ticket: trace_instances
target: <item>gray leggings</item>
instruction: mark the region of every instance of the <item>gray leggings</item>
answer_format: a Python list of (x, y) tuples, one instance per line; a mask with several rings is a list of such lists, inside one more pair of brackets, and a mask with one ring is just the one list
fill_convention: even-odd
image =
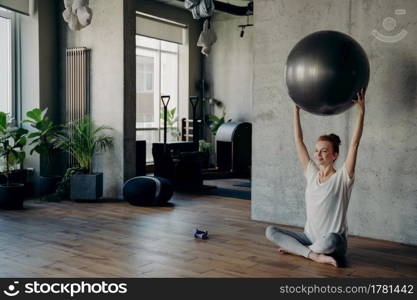
[(344, 257), (347, 250), (347, 239), (345, 234), (330, 233), (312, 243), (304, 232), (297, 232), (274, 226), (268, 226), (266, 229), (266, 238), (280, 247), (289, 252), (308, 258), (310, 251), (321, 253), (337, 257)]

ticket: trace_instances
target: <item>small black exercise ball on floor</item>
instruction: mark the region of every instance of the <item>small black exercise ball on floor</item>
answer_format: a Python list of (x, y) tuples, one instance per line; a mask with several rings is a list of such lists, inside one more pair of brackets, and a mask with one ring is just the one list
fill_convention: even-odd
[(366, 53), (358, 43), (348, 35), (334, 31), (320, 31), (309, 35), (296, 44), (289, 54), (286, 65), (286, 81), (289, 95), (295, 103), (303, 109), (311, 113), (319, 115), (331, 115), (341, 113), (349, 108), (354, 104), (351, 99), (356, 99), (356, 94), (362, 88), (366, 88), (368, 84), (370, 68)]
[(173, 194), (173, 187), (169, 180), (161, 177), (145, 176), (140, 176), (132, 178), (125, 182), (123, 189), (123, 196), (126, 201), (133, 205), (147, 206), (151, 206), (164, 205), (169, 201)]

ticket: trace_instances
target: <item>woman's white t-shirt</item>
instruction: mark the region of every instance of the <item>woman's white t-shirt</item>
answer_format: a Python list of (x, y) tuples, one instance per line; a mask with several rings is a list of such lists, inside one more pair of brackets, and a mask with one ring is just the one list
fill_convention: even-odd
[(305, 193), (306, 209), (307, 219), (304, 231), (313, 244), (318, 239), (331, 232), (343, 234), (347, 234), (348, 229), (346, 216), (350, 197), (355, 177), (349, 178), (345, 164), (323, 183), (319, 183), (319, 169), (311, 159), (304, 174), (307, 180), (307, 185)]

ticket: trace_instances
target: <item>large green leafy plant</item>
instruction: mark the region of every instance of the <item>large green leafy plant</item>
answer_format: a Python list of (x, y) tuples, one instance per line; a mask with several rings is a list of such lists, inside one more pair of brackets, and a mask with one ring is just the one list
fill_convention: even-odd
[(26, 113), (26, 115), (30, 119), (22, 121), (25, 123), (29, 123), (33, 130), (27, 137), (32, 140), (29, 145), (33, 146), (29, 153), (32, 155), (34, 151), (42, 155), (42, 154), (46, 156), (46, 175), (50, 175), (51, 158), (54, 150), (54, 144), (58, 130), (58, 128), (46, 115), (47, 109), (43, 110), (43, 111), (38, 108), (36, 108)]
[[(225, 118), (226, 114), (224, 109), (221, 117), (219, 117), (213, 114), (208, 115), (208, 116), (210, 123), (209, 128), (213, 135), (217, 135), (216, 134), (220, 126), (225, 123)], [(230, 119), (226, 122), (230, 122), (232, 120)]]
[(27, 142), (27, 136), (28, 130), (21, 128), (12, 126), (11, 121), (8, 115), (4, 112), (0, 112), (0, 156), (5, 162), (5, 169), (3, 173), (6, 177), (6, 184), (11, 186), (10, 176), (13, 166), (17, 163), (21, 165), (25, 158), (25, 153), (23, 149)]
[(93, 170), (92, 166), (92, 162), (94, 155), (104, 152), (113, 146), (113, 136), (103, 133), (105, 130), (111, 130), (112, 128), (105, 126), (95, 127), (89, 116), (84, 116), (81, 120), (67, 124), (62, 132), (57, 134), (55, 142), (54, 141), (55, 147), (69, 153), (76, 161), (81, 172), (87, 174), (92, 174)]

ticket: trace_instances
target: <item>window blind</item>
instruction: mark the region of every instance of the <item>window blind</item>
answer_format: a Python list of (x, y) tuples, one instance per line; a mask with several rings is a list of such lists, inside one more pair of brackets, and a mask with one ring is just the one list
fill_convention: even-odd
[(7, 9), (13, 10), (13, 11), (27, 15), (29, 15), (29, 0), (0, 0), (0, 7), (3, 7)]
[(137, 34), (165, 41), (172, 42), (179, 44), (183, 44), (183, 33), (186, 27), (186, 26), (178, 23), (167, 21), (162, 20), (158, 18), (153, 18), (147, 15), (137, 14), (136, 19), (136, 32)]

